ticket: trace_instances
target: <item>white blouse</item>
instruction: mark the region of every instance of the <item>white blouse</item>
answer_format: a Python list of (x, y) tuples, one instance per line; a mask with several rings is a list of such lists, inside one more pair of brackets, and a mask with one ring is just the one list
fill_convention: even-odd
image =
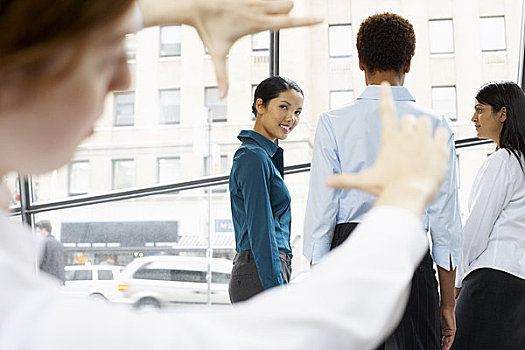
[(464, 225), (463, 260), (458, 268), (456, 280), (456, 287), (461, 287), (463, 279), (471, 272), (480, 268), (490, 268), (503, 271), (525, 280), (525, 174), (515, 156), (505, 149), (501, 149), (488, 157), (478, 172), (473, 185), (469, 199), (469, 215)]

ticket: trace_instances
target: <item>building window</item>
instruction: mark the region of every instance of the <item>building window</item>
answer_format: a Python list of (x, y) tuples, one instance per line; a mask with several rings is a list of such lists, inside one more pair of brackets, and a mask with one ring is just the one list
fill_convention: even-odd
[(91, 167), (89, 161), (76, 161), (69, 164), (69, 171), (68, 192), (70, 196), (86, 194), (90, 191), (91, 176)]
[(350, 24), (344, 24), (340, 25), (329, 25), (329, 53), (330, 57), (347, 57), (352, 56), (353, 48), (352, 28)]
[(127, 34), (125, 37), (125, 49), (127, 58), (129, 61), (134, 60), (136, 59), (137, 39), (136, 35), (134, 34)]
[(455, 121), (457, 119), (456, 96), (456, 86), (441, 86), (439, 87), (432, 87), (432, 107), (434, 111), (439, 114), (443, 114), (451, 120)]
[(120, 159), (118, 160), (113, 160), (112, 169), (112, 189), (115, 190), (133, 187), (135, 182), (135, 163), (133, 159)]
[[(220, 159), (216, 159), (212, 158), (213, 165), (209, 161), (209, 156), (205, 156), (203, 159), (204, 176), (225, 174), (229, 174), (230, 168), (229, 159), (227, 155), (220, 155)], [(225, 193), (228, 189), (228, 185), (217, 185), (212, 187), (212, 193)], [(204, 188), (204, 192), (207, 193), (208, 188)], [(210, 170), (210, 164), (212, 169)]]
[(480, 18), (480, 24), (481, 46), (482, 51), (499, 51), (506, 50), (506, 42), (505, 25), (505, 21), (503, 15), (498, 17), (484, 17)]
[(166, 90), (160, 90), (159, 93), (160, 115), (160, 124), (180, 124), (180, 89), (168, 89)]
[(160, 57), (181, 56), (181, 49), (182, 33), (181, 26), (165, 26), (160, 28)]
[(114, 126), (134, 126), (134, 92), (127, 92), (125, 93), (114, 93)]
[(205, 106), (211, 111), (212, 115), (212, 122), (223, 122), (227, 121), (227, 99), (219, 99), (218, 88), (216, 87), (206, 87), (205, 90)]
[(158, 180), (157, 178), (159, 184), (171, 184), (176, 183), (181, 181), (181, 166), (180, 157), (167, 157), (163, 158), (157, 158), (157, 168)]
[(340, 107), (350, 102), (354, 99), (354, 94), (353, 90), (333, 90), (331, 91), (330, 92), (330, 109), (335, 109)]
[(267, 51), (269, 50), (270, 40), (270, 33), (269, 31), (265, 31), (263, 32), (257, 33), (252, 35), (251, 37), (252, 41), (252, 51)]
[(429, 33), (430, 53), (434, 54), (447, 53), (454, 53), (454, 40), (453, 23), (451, 19), (446, 19), (442, 20), (429, 20)]

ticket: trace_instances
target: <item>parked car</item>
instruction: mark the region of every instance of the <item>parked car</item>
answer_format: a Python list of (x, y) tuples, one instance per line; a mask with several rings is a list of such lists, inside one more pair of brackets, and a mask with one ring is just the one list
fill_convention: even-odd
[(75, 296), (88, 296), (102, 300), (113, 300), (121, 295), (118, 292), (116, 280), (123, 268), (122, 266), (102, 265), (74, 265), (65, 267), (65, 284), (62, 289), (63, 293)]
[[(128, 303), (140, 308), (158, 308), (175, 304), (207, 304), (208, 291), (207, 274), (207, 259), (203, 257), (163, 256), (154, 256), (135, 259), (122, 271), (118, 285), (118, 289), (122, 294), (123, 298), (119, 299), (118, 302)], [(214, 258), (210, 262), (211, 273), (210, 295), (212, 304), (229, 304), (228, 284), (230, 279), (232, 264), (230, 260)]]

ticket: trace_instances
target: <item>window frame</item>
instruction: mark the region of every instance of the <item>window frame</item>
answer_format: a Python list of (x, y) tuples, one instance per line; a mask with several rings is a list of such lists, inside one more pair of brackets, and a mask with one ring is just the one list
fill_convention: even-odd
[[(337, 58), (349, 58), (354, 56), (354, 44), (353, 31), (353, 27), (351, 23), (340, 23), (336, 24), (329, 24), (328, 27), (328, 54), (330, 59)], [(350, 47), (350, 52), (349, 54), (345, 54), (339, 55), (340, 54), (332, 55), (331, 34), (331, 29), (337, 27), (344, 27), (346, 26), (350, 28), (350, 35), (349, 39), (351, 40)]]
[[(428, 20), (428, 31), (429, 51), (430, 55), (452, 54), (456, 53), (455, 52), (455, 41), (454, 34), (455, 36), (454, 26), (454, 22), (453, 18), (434, 18)], [(433, 40), (431, 32), (431, 23), (434, 22), (444, 22), (448, 20), (451, 24), (452, 35), (451, 37), (452, 51), (435, 51), (437, 52), (432, 51), (432, 47), (431, 42), (432, 44)]]

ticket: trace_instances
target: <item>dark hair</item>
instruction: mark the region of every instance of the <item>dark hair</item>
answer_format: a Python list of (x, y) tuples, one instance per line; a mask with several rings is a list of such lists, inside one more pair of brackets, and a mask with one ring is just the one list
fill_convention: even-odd
[(416, 39), (413, 27), (409, 21), (398, 15), (390, 13), (374, 14), (367, 18), (360, 26), (357, 36), (357, 41), (356, 45), (358, 52), (359, 58), (362, 63), (371, 74), (377, 71), (394, 71), (400, 73), (404, 71), (414, 55)]
[[(83, 39), (99, 29), (112, 23), (123, 15), (133, 4), (133, 0), (91, 0), (87, 1), (71, 0), (64, 0), (52, 2), (39, 0), (1, 0), (0, 5), (0, 63), (0, 75), (4, 81), (11, 76), (30, 86), (44, 86), (52, 80), (64, 76), (70, 68), (74, 67), (83, 43)], [(78, 52), (66, 63), (59, 70), (50, 68), (64, 49), (64, 44), (73, 43), (78, 45)]]
[(50, 235), (52, 231), (52, 228), (51, 224), (49, 220), (41, 220), (35, 224), (35, 229), (41, 229), (46, 230)]
[(269, 101), (279, 96), (280, 93), (285, 91), (294, 90), (298, 92), (304, 96), (304, 94), (300, 87), (293, 81), (288, 78), (280, 76), (273, 76), (264, 80), (259, 84), (255, 90), (253, 103), (252, 106), (252, 112), (257, 118), (256, 102), (259, 98), (262, 99), (264, 107), (268, 105)]
[(499, 136), (499, 148), (504, 148), (511, 152), (516, 156), (523, 171), (524, 167), (521, 156), (525, 155), (525, 96), (522, 90), (516, 83), (509, 81), (499, 81), (485, 84), (481, 86), (476, 95), (476, 100), (483, 104), (490, 105), (493, 113), (499, 112), (503, 106), (506, 108), (506, 118), (503, 124), (501, 132)]

